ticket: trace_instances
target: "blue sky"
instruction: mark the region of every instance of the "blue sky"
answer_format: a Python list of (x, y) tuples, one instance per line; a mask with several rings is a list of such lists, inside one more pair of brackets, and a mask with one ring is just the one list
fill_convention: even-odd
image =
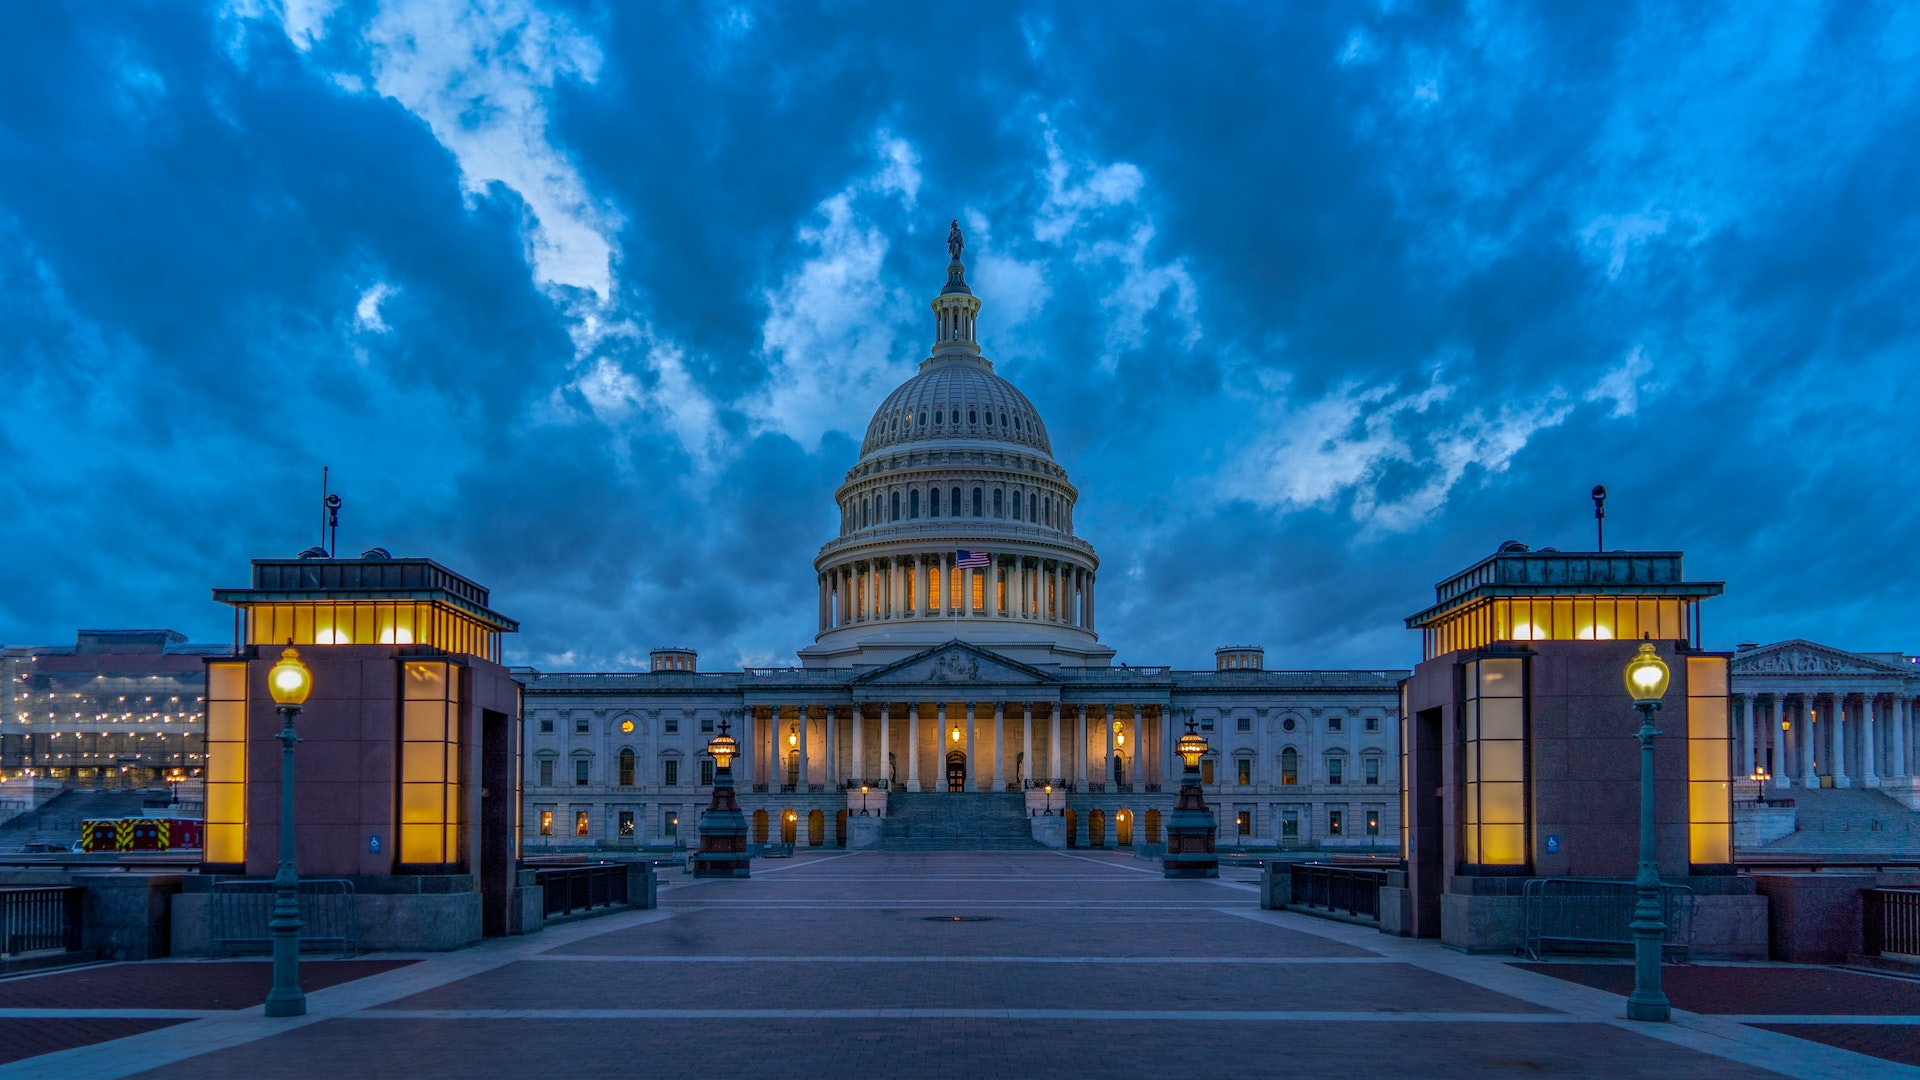
[(1270, 668), (1406, 666), (1418, 647), (1400, 620), (1431, 601), (1433, 583), (1510, 539), (1571, 548), (1592, 543), (1589, 487), (1609, 485), (1608, 546), (1686, 550), (1691, 576), (1728, 582), (1703, 616), (1710, 646), (1802, 636), (1851, 648), (1916, 650), (1915, 416), (1920, 384), (1920, 9), (1912, 5), (1198, 5), (912, 5), (235, 2), (220, 6), (6, 4), (0, 21), (0, 642), (63, 643), (81, 626), (169, 626), (217, 642), (231, 626), (207, 589), (245, 582), (249, 557), (292, 555), (315, 541), (320, 466), (347, 500), (338, 546), (434, 557), (482, 582), (521, 627), (508, 658), (552, 670), (633, 667), (657, 643), (693, 644), (709, 668), (788, 662), (814, 631), (812, 556), (836, 524), (831, 499), (873, 408), (928, 350), (948, 219), (962, 220), (986, 353), (1035, 401), (1082, 496), (1076, 527), (1102, 554), (1101, 636), (1129, 662), (1208, 666), (1217, 644), (1264, 643)]

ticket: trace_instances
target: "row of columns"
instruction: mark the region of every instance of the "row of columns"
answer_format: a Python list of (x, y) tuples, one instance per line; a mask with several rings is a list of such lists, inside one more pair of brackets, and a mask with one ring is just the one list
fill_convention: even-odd
[[(1015, 775), (1015, 782), (1103, 784), (1113, 780), (1115, 756), (1135, 764), (1126, 774), (1127, 782), (1168, 783), (1173, 734), (1163, 708), (1134, 703), (1131, 716), (1123, 716), (1115, 704), (1061, 705), (1027, 702), (931, 702), (933, 716), (923, 717), (926, 702), (881, 703), (878, 717), (867, 717), (865, 707), (855, 705), (847, 718), (839, 706), (766, 706), (764, 719), (756, 708), (753, 734), (744, 741), (740, 772), (752, 777), (751, 783), (778, 786), (793, 784), (803, 791), (815, 784), (831, 787), (893, 779), (903, 783), (906, 791), (946, 790), (945, 756), (964, 742), (968, 790), (1002, 791), (1008, 787), (1007, 726), (1017, 719), (1026, 775)], [(895, 722), (906, 723), (906, 776), (888, 776)], [(990, 787), (983, 784), (976, 735), (990, 717), (993, 731)], [(1047, 751), (1047, 772), (1034, 777), (1035, 707), (1052, 715), (1040, 717)], [(877, 769), (867, 770), (868, 725), (877, 725)], [(923, 745), (933, 751), (937, 775), (923, 779), (920, 769)], [(1104, 736), (1092, 753), (1088, 753), (1089, 724), (1097, 725)], [(827, 754), (816, 769), (813, 754), (816, 731)], [(841, 754), (841, 724), (851, 724), (844, 761)], [(930, 743), (923, 742), (922, 719), (935, 724)], [(1150, 743), (1145, 733), (1148, 719), (1157, 719), (1155, 739)]]
[[(989, 569), (955, 567), (957, 555), (951, 552), (877, 557), (838, 566), (818, 576), (818, 630), (900, 617), (961, 616), (1006, 617), (1076, 626), (1089, 631), (1095, 630), (1095, 573), (1066, 560), (1026, 556), (995, 556)], [(938, 569), (939, 586), (932, 585), (928, 571)], [(981, 597), (979, 606), (973, 603), (977, 581)], [(999, 585), (1003, 576), (1006, 585), (1004, 603)]]
[(1914, 775), (1916, 739), (1914, 700), (1907, 695), (1859, 691), (1813, 692), (1804, 693), (1736, 694), (1733, 738), (1736, 748), (1734, 766), (1749, 777), (1762, 770), (1770, 772), (1775, 788), (1790, 788), (1797, 776), (1805, 786), (1820, 787), (1822, 776), (1831, 776), (1833, 787), (1879, 786), (1881, 778), (1902, 778)]

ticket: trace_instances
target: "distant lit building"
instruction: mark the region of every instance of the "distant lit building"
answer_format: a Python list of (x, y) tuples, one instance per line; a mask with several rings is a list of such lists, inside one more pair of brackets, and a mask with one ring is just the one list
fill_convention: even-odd
[(72, 646), (7, 647), (0, 655), (0, 778), (34, 776), (65, 781), (69, 786), (143, 788), (173, 779), (198, 778), (204, 765), (205, 657), (227, 653), (228, 646), (188, 644), (184, 635), (165, 629), (81, 630)]

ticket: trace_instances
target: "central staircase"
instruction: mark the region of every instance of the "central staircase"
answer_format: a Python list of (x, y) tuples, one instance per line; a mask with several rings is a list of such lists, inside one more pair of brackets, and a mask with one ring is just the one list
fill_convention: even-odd
[(1803, 787), (1774, 793), (1795, 800), (1796, 832), (1753, 850), (1760, 855), (1828, 855), (1920, 858), (1920, 813), (1910, 810), (1896, 800), (1871, 788), (1828, 789)]
[(1022, 792), (911, 793), (892, 792), (888, 798), (888, 815), (882, 822), (880, 848), (892, 850), (990, 850), (1035, 849), (1044, 847), (1032, 838)]

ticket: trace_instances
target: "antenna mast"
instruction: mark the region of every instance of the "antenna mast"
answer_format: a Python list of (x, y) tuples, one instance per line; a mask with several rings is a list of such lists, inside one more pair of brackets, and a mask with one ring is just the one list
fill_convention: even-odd
[(329, 467), (323, 465), (323, 486), (321, 540), (320, 546), (325, 552), (327, 558), (334, 558), (337, 540), (338, 512), (343, 503), (341, 496), (328, 492)]
[(1592, 490), (1591, 495), (1594, 505), (1597, 535), (1597, 552), (1604, 552), (1604, 529), (1605, 503), (1607, 492), (1604, 485), (1595, 485)]

